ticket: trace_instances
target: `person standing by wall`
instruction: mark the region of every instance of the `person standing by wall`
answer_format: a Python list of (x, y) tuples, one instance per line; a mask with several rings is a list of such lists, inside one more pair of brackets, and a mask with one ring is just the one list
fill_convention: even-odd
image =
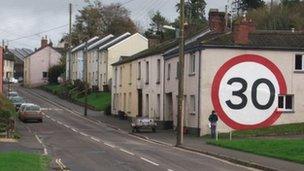
[(218, 119), (218, 116), (217, 116), (215, 111), (213, 110), (210, 115), (208, 119), (210, 123), (211, 127), (211, 137), (214, 138), (215, 138), (216, 134), (216, 127)]

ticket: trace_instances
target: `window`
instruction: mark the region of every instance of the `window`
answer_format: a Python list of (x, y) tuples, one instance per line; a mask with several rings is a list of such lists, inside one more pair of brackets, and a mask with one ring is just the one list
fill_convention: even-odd
[(119, 86), (122, 86), (122, 67), (120, 67), (120, 75), (119, 73), (120, 77), (119, 82), (120, 82)]
[(179, 67), (179, 62), (177, 62), (176, 67), (176, 79), (178, 79), (179, 75), (179, 71), (180, 65)]
[(113, 110), (116, 110), (116, 97), (117, 99), (116, 94), (113, 94), (113, 105), (112, 103), (113, 107)]
[(159, 58), (157, 61), (157, 82), (155, 83), (159, 84), (160, 82), (160, 76), (161, 70), (160, 72), (161, 68), (161, 62)]
[[(103, 83), (102, 82), (102, 74), (100, 74), (100, 83)], [(117, 83), (114, 83), (114, 87), (116, 84)], [(101, 85), (102, 85), (103, 84), (101, 84)]]
[(167, 80), (170, 80), (171, 70), (171, 64), (168, 64), (167, 73)]
[(132, 64), (130, 64), (129, 69), (129, 83), (131, 86), (132, 80)]
[(189, 63), (189, 74), (194, 74), (195, 72), (195, 54), (193, 53), (194, 54), (190, 54)]
[(279, 111), (288, 112), (292, 112), (293, 110), (293, 103), (294, 95), (279, 95), (278, 98), (278, 109)]
[(190, 98), (190, 105), (189, 112), (193, 114), (194, 114), (196, 110), (195, 99), (195, 95), (191, 95)]
[(43, 77), (43, 78), (47, 78), (48, 76), (48, 72), (44, 72), (42, 73)]
[(126, 93), (122, 94), (124, 95), (123, 98), (123, 111), (126, 111)]
[(303, 55), (297, 54), (295, 57), (295, 70), (298, 71), (304, 71), (304, 64)]
[(146, 65), (146, 84), (149, 84), (149, 63), (147, 60)]
[(138, 80), (142, 79), (141, 78), (141, 62), (138, 62)]
[(128, 112), (132, 111), (131, 110), (131, 108), (132, 96), (131, 92), (129, 92), (128, 105)]
[(157, 94), (157, 106), (156, 106), (157, 108), (157, 112), (155, 117), (157, 118), (155, 119), (160, 119), (160, 114), (161, 110), (160, 105), (161, 107), (161, 101), (160, 94)]
[[(115, 67), (115, 75), (114, 73), (115, 77), (114, 82), (114, 86), (118, 85), (117, 84), (117, 75), (118, 77), (117, 71), (117, 67)], [(101, 75), (102, 77), (102, 74)], [(101, 80), (102, 82), (102, 79)]]
[(145, 105), (146, 109), (145, 114), (147, 116), (149, 116), (149, 94), (146, 94), (146, 107)]

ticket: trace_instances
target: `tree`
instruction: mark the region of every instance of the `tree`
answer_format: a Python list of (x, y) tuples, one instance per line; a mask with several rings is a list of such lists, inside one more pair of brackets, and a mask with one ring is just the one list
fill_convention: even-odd
[(294, 28), (297, 30), (303, 30), (304, 28), (304, 2), (300, 2), (296, 5), (290, 6), (285, 6), (282, 4), (274, 4), (270, 11), (270, 8), (266, 6), (258, 9), (249, 11), (248, 13), (248, 17), (252, 19), (256, 24), (257, 29), (262, 30), (291, 30), (289, 29)]
[(251, 10), (260, 8), (265, 6), (265, 2), (262, 0), (233, 0), (231, 4), (234, 12), (239, 16), (240, 12), (248, 11)]
[(58, 83), (58, 78), (61, 74), (65, 72), (65, 65), (59, 64), (60, 65), (55, 65), (49, 68), (48, 73), (48, 80), (50, 84), (54, 83)]
[(104, 36), (109, 34), (113, 34), (117, 35), (122, 33), (129, 32), (133, 33), (137, 31), (136, 25), (134, 23), (130, 18), (130, 12), (126, 8), (122, 7), (119, 3), (107, 5), (103, 5), (100, 1), (96, 0), (94, 3), (88, 2), (88, 5), (79, 11), (80, 14), (76, 16), (76, 20), (71, 33), (72, 41), (72, 45), (77, 45), (82, 42), (92, 37), (97, 36)]
[[(188, 25), (187, 28), (186, 34), (189, 33), (195, 33), (199, 31), (207, 25), (207, 21), (205, 17), (205, 12), (206, 4), (205, 0), (190, 0), (186, 2), (185, 3), (185, 18)], [(180, 4), (178, 3), (176, 5), (178, 13), (180, 9)], [(174, 22), (177, 23), (179, 22), (179, 19), (178, 19)]]
[(290, 7), (300, 3), (300, 0), (281, 0), (281, 4), (284, 6)]
[(163, 26), (166, 25), (171, 25), (169, 21), (163, 16), (161, 15), (160, 11), (158, 11), (154, 13), (151, 18), (150, 28), (145, 32), (145, 36), (149, 38), (154, 37), (155, 37), (163, 41), (175, 38), (175, 31), (170, 30), (166, 29), (163, 29)]

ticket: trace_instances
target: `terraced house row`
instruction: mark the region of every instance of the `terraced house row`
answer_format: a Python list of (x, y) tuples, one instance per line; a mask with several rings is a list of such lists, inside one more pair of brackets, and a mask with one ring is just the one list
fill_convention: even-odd
[[(233, 130), (250, 129), (288, 123), (304, 122), (304, 90), (303, 86), (304, 80), (304, 35), (303, 31), (288, 30), (284, 31), (264, 31), (256, 30), (254, 22), (245, 17), (231, 26), (227, 25), (225, 14), (216, 10), (210, 10), (209, 17), (209, 26), (200, 32), (187, 38), (185, 44), (184, 85), (184, 126), (187, 133), (202, 135), (210, 133), (208, 117), (213, 109), (219, 116), (218, 129), (221, 133)], [(162, 128), (175, 128), (177, 124), (177, 105), (179, 65), (178, 56), (179, 52), (177, 40), (173, 40), (142, 51), (133, 55), (123, 54), (114, 58), (120, 61), (107, 64), (112, 66), (112, 113), (117, 115), (119, 111), (124, 111), (129, 117), (144, 116), (156, 119)], [(107, 75), (102, 77), (111, 78)]]
[(135, 54), (139, 52), (148, 48), (148, 41), (145, 37), (138, 33), (132, 34), (128, 32), (118, 36), (111, 35), (111, 34), (104, 37), (94, 37), (87, 41), (79, 45), (72, 49), (71, 60), (71, 66), (69, 67), (67, 63), (67, 69), (70, 68), (72, 72), (66, 71), (71, 74), (71, 80), (76, 80), (78, 79), (84, 81), (87, 79), (90, 88), (101, 91), (108, 91), (110, 88), (112, 77), (112, 64), (118, 61), (120, 56), (127, 56)]

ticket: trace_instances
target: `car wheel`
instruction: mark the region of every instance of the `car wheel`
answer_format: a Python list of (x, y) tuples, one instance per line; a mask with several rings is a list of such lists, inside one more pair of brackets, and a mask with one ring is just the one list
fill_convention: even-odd
[(140, 131), (140, 129), (138, 128), (136, 128), (136, 132), (139, 133)]
[(44, 121), (41, 119), (37, 120), (41, 123)]

